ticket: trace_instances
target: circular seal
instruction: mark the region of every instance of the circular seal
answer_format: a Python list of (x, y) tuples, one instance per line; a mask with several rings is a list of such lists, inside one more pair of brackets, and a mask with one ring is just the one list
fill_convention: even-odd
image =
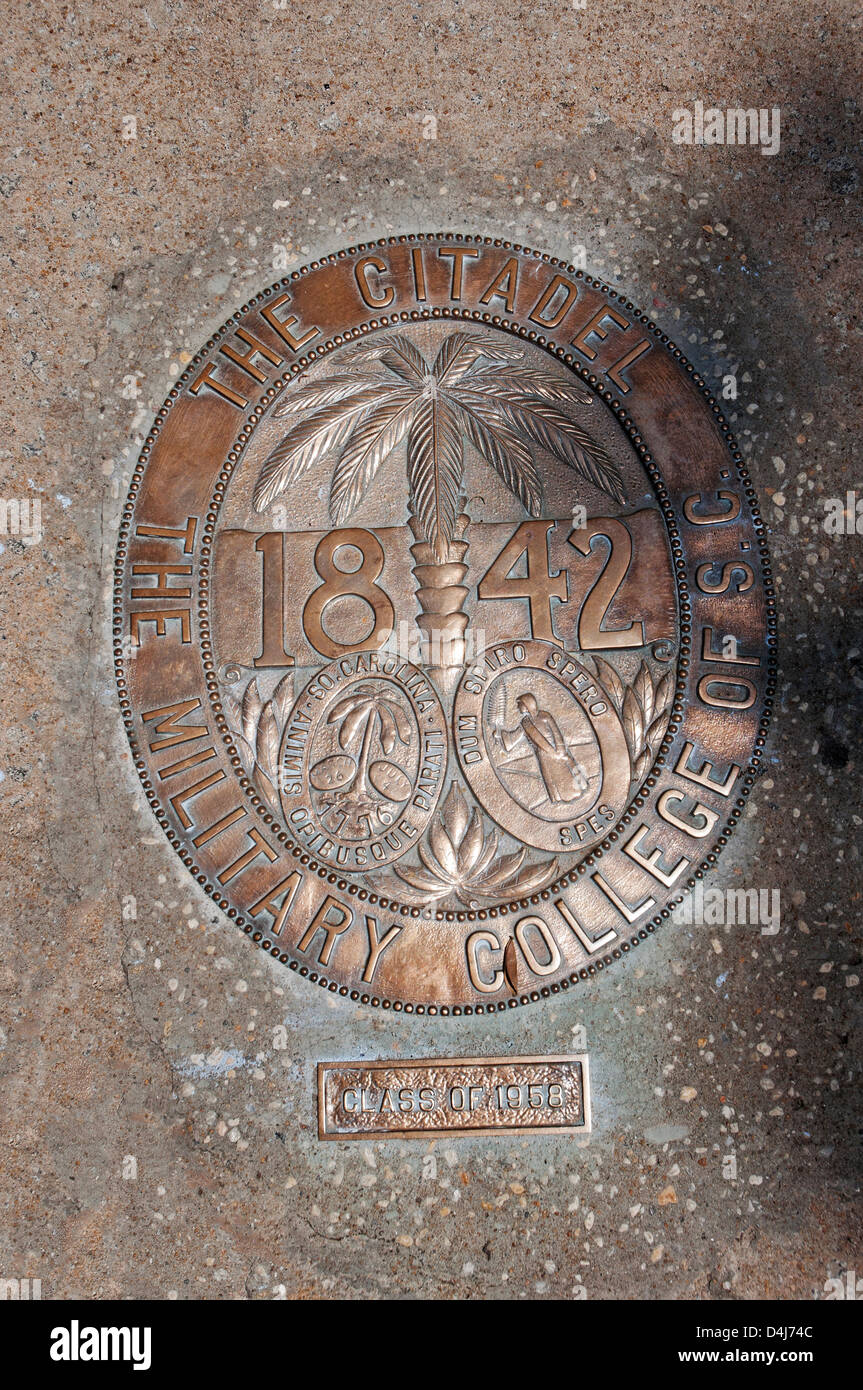
[(136, 767), (156, 817), (192, 875), (255, 943), (317, 985), (372, 1006), (439, 1015), (498, 1011), (571, 988), (644, 942), (725, 846), (762, 757), (773, 678), (773, 587), (756, 498), (726, 425), (702, 378), (652, 322), (619, 294), (553, 257), (490, 238), (432, 234), (395, 237), (328, 256), (260, 292), (208, 340), (171, 391), (144, 445), (124, 512), (116, 563), (115, 654), (119, 694)]

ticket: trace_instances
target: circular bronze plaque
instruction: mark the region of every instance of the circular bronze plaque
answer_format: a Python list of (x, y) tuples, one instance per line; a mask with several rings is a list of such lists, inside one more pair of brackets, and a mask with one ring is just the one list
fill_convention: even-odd
[(254, 942), (317, 985), (372, 1005), (419, 1013), (486, 1013), (549, 996), (608, 966), (650, 935), (726, 844), (758, 767), (771, 700), (773, 592), (755, 492), (706, 384), (654, 324), (613, 291), (550, 256), (481, 236), (401, 236), (327, 256), (255, 296), (205, 344), (160, 409), (133, 478), (117, 551), (116, 673), (134, 760), (155, 815), (192, 875)]

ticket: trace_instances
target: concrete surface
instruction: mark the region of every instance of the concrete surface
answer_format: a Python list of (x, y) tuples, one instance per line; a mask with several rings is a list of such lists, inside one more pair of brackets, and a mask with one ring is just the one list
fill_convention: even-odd
[[(3, 631), (0, 1222), (0, 1277), (42, 1278), (43, 1297), (268, 1298), (433, 1297), (822, 1298), (828, 1277), (863, 1268), (859, 1202), (859, 1089), (854, 1044), (861, 971), (861, 536), (824, 533), (824, 499), (863, 489), (859, 441), (860, 10), (852, 4), (610, 3), (410, 3), (331, 5), (30, 4), (5, 10), (1, 246), (6, 311), (2, 497), (41, 500), (42, 542), (3, 536)], [(177, 372), (217, 324), (287, 266), (372, 236), (422, 229), (483, 230), (569, 257), (584, 245), (588, 267), (647, 309), (707, 376), (738, 375), (739, 398), (725, 403), (762, 495), (782, 601), (780, 694), (768, 766), (714, 883), (782, 890), (782, 929), (673, 927), (595, 984), (498, 1020), (396, 1020), (330, 998), (259, 955), (195, 889), (148, 813), (129, 765), (108, 657), (107, 603), (118, 514), (139, 441)], [(590, 1141), (504, 1139), (324, 1146), (315, 1139), (311, 1064), (317, 1057), (569, 1050), (582, 1028), (593, 1061), (595, 1129)], [(672, 111), (695, 104), (781, 108), (781, 151), (672, 143)]]

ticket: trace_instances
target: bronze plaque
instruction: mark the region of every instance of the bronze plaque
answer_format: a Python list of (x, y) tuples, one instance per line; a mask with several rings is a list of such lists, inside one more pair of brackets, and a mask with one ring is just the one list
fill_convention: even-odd
[(253, 942), (320, 987), (376, 1007), (434, 1015), (491, 1013), (564, 991), (644, 943), (725, 845), (759, 767), (771, 698), (774, 594), (755, 492), (708, 386), (656, 326), (621, 295), (549, 256), (481, 236), (402, 236), (332, 254), (255, 295), (198, 352), (159, 411), (134, 474), (117, 551), (115, 620), (117, 681), (135, 764), (156, 817), (194, 877)]
[(400, 1137), (447, 1137), (461, 1132), (477, 1135), (548, 1132), (568, 1135), (590, 1130), (588, 1060), (586, 1055), (571, 1056), (434, 1059), (318, 1063), (318, 1130), (320, 1139)]

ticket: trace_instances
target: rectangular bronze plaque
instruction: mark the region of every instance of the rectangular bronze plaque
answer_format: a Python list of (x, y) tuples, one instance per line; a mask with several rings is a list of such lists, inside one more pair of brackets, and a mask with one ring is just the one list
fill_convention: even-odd
[(374, 1138), (392, 1136), (445, 1137), (461, 1132), (482, 1135), (528, 1132), (583, 1133), (590, 1129), (588, 1057), (583, 1054), (568, 1056), (541, 1056), (395, 1060), (364, 1062), (324, 1062), (317, 1064), (319, 1137), (323, 1139)]

